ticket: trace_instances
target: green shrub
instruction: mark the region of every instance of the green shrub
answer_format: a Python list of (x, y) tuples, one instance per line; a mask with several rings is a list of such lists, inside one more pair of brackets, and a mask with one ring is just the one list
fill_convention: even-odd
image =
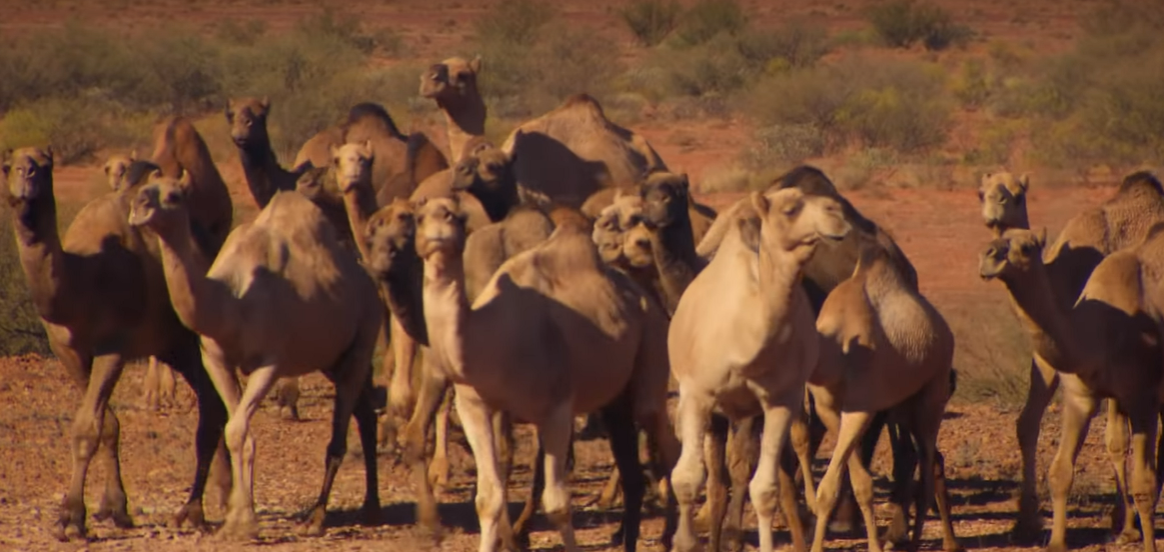
[(90, 98), (79, 98), (71, 100), (60, 98), (48, 98), (26, 104), (9, 111), (0, 124), (0, 149), (53, 145), (57, 164), (66, 165), (92, 160), (92, 156), (103, 147), (121, 146), (125, 147), (148, 140), (150, 127), (148, 120), (126, 114), (116, 106), (107, 102)]
[(554, 18), (555, 10), (549, 3), (539, 0), (502, 0), (495, 10), (488, 12), (477, 20), (475, 27), (478, 41), (486, 43), (499, 43), (513, 45), (532, 45), (537, 41), (544, 26)]
[(633, 0), (619, 11), (623, 20), (643, 46), (653, 46), (659, 43), (676, 28), (682, 9), (677, 0)]
[(888, 46), (900, 48), (907, 48), (920, 41), (929, 50), (941, 50), (964, 43), (972, 37), (973, 33), (968, 27), (954, 22), (950, 13), (943, 8), (929, 3), (917, 3), (913, 0), (889, 0), (869, 8), (866, 15), (868, 20)]
[(791, 19), (778, 28), (770, 30), (751, 29), (740, 34), (737, 41), (737, 50), (753, 65), (767, 66), (773, 59), (783, 59), (788, 66), (800, 68), (812, 66), (830, 50), (829, 38), (826, 28), (803, 19)]
[(683, 46), (693, 46), (706, 43), (722, 33), (733, 34), (743, 30), (747, 24), (747, 17), (743, 9), (736, 0), (699, 0), (690, 7), (682, 17), (676, 32), (678, 43)]
[(11, 221), (11, 211), (6, 209), (0, 216), (0, 356), (10, 356), (32, 353), (46, 355), (50, 353), (46, 336), (35, 307), (31, 300), (20, 263)]
[(823, 153), (826, 145), (826, 138), (819, 128), (810, 124), (795, 124), (791, 125), (777, 125), (761, 128), (755, 132), (753, 144), (745, 155), (746, 165), (759, 169), (781, 164), (802, 163), (808, 158), (819, 156)]

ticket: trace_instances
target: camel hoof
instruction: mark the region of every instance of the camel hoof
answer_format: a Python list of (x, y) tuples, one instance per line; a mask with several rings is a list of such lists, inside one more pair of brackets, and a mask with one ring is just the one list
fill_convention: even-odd
[(1011, 530), (1011, 540), (1017, 544), (1036, 544), (1042, 540), (1043, 533), (1041, 521), (1037, 519), (1033, 520), (1027, 519), (1020, 517)]
[(112, 519), (116, 527), (123, 529), (132, 529), (135, 525), (127, 510), (127, 506), (125, 498), (113, 499), (106, 497), (102, 499), (101, 507), (92, 515), (95, 521), (104, 521), (108, 519)]
[(428, 465), (427, 476), (430, 483), (434, 488), (434, 493), (439, 493), (448, 486), (449, 474), (449, 467), (447, 459), (435, 459)]
[(884, 538), (889, 544), (901, 546), (909, 541), (908, 530), (907, 524), (900, 510), (896, 510), (892, 519), (884, 534)]
[(381, 516), (382, 508), (378, 501), (374, 502), (365, 502), (361, 509), (361, 516), (363, 526), (372, 527), (377, 526), (381, 524)]
[(87, 531), (84, 522), (84, 517), (82, 516), (79, 521), (73, 520), (69, 514), (62, 514), (61, 518), (56, 525), (54, 529), (54, 537), (61, 542), (68, 542), (75, 539), (82, 540), (87, 540)]
[(280, 414), (282, 418), (286, 421), (293, 422), (299, 422), (300, 418), (297, 406), (281, 406), (280, 409)]
[(688, 535), (676, 534), (673, 539), (672, 543), (674, 552), (704, 552), (698, 538), (694, 535)]
[(221, 539), (227, 541), (252, 541), (258, 539), (258, 529), (257, 522), (252, 519), (249, 521), (227, 521), (222, 527), (216, 536)]
[(1046, 552), (1067, 552), (1068, 548), (1065, 543), (1049, 543), (1045, 549)]
[(946, 552), (965, 552), (965, 548), (956, 540), (951, 540), (943, 542), (943, 550)]
[(624, 533), (624, 529), (621, 525), (616, 531), (611, 534), (610, 541), (611, 546), (618, 547), (622, 547), (625, 537)]
[(190, 503), (182, 507), (174, 516), (172, 520), (172, 527), (176, 529), (181, 527), (188, 521), (192, 527), (203, 531), (207, 528), (202, 507), (200, 503)]
[(325, 532), (324, 525), (326, 514), (326, 508), (321, 505), (317, 505), (306, 512), (302, 519), (301, 523), (302, 527), (301, 534), (314, 537), (322, 536)]
[(1120, 545), (1128, 545), (1140, 543), (1143, 539), (1141, 532), (1135, 529), (1127, 529), (1116, 535), (1113, 540), (1113, 544)]

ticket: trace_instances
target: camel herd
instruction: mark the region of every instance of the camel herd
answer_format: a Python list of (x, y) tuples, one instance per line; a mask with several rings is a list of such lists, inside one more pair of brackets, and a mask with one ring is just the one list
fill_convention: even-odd
[[(834, 510), (851, 502), (860, 512), (872, 552), (883, 541), (917, 547), (932, 504), (941, 518), (944, 550), (962, 549), (954, 535), (938, 438), (942, 415), (955, 386), (954, 335), (940, 313), (919, 291), (919, 275), (891, 236), (847, 201), (820, 170), (801, 165), (719, 213), (693, 199), (687, 175), (672, 173), (643, 136), (609, 121), (596, 101), (583, 94), (520, 126), (498, 147), (484, 138), (485, 107), (476, 85), (482, 61), (451, 58), (422, 73), (419, 91), (446, 115), (450, 149), (443, 152), (422, 133), (403, 134), (379, 104), (356, 104), (345, 121), (306, 141), (290, 170), (278, 164), (267, 131), (268, 99), (232, 98), (224, 111), (259, 216), (233, 228), (231, 198), (201, 136), (186, 118), (170, 117), (156, 127), (152, 156), (112, 156), (104, 167), (111, 192), (87, 203), (61, 238), (55, 212), (52, 148), (22, 148), (4, 155), (2, 191), (12, 214), (21, 265), (53, 351), (84, 391), (72, 427), (73, 474), (54, 529), (60, 540), (86, 535), (85, 479), (95, 455), (107, 466), (104, 494), (92, 518), (132, 527), (119, 467), (119, 421), (108, 401), (127, 360), (150, 358), (146, 395), (150, 403), (172, 399), (176, 371), (197, 396), (196, 465), (191, 492), (173, 521), (206, 528), (202, 496), (208, 482), (222, 489), (225, 537), (251, 539), (259, 534), (253, 495), (256, 444), (248, 427), (261, 402), (273, 390), (287, 417), (296, 417), (299, 376), (320, 370), (336, 387), (333, 422), (320, 495), (304, 516), (307, 534), (323, 534), (328, 496), (346, 450), (349, 419), (355, 417), (367, 474), (363, 515), (374, 524), (380, 512), (376, 454), (399, 444), (416, 484), (417, 523), (439, 536), (435, 488), (448, 484), (447, 435), (453, 407), (473, 451), (481, 551), (525, 546), (537, 497), (567, 550), (580, 550), (572, 526), (569, 481), (576, 416), (591, 415), (608, 436), (616, 467), (598, 503), (608, 507), (621, 490), (624, 511), (614, 540), (635, 551), (644, 501), (657, 498), (666, 509), (663, 544), (680, 552), (704, 548), (696, 529), (709, 531), (709, 548), (742, 549), (743, 500), (750, 499), (757, 515), (761, 551), (774, 549), (773, 522), (779, 505), (795, 549), (822, 551)], [(1161, 409), (1164, 248), (1164, 190), (1148, 172), (1129, 175), (1112, 199), (1075, 217), (1052, 244), (1028, 222), (1026, 176), (985, 174), (978, 194), (991, 241), (979, 252), (981, 277), (1003, 282), (1033, 343), (1030, 395), (1016, 426), (1024, 464), (1016, 535), (1039, 537), (1034, 453), (1042, 414), (1059, 384), (1064, 388), (1063, 436), (1049, 472), (1054, 512), (1050, 549), (1066, 550), (1067, 497), (1081, 441), (1100, 399), (1110, 399), (1105, 440), (1116, 472), (1118, 538), (1154, 551), (1153, 515), (1160, 485), (1154, 444)], [(521, 517), (511, 523), (506, 505), (515, 423), (534, 424), (537, 442), (533, 486)], [(891, 437), (893, 457), (892, 523), (879, 537), (873, 513), (872, 452), (884, 428)], [(371, 360), (384, 341), (388, 404), (377, 414)], [(819, 484), (810, 465), (826, 429), (838, 439)], [(668, 393), (678, 389), (674, 420), (667, 411)], [(640, 460), (639, 431), (646, 435), (648, 463)]]

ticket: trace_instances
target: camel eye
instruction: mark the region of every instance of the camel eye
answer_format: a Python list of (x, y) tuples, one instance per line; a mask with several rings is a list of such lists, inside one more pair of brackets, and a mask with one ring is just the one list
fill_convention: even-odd
[(181, 202), (181, 195), (176, 192), (172, 192), (167, 195), (166, 202), (172, 204), (177, 204)]
[(446, 221), (450, 221), (454, 218), (452, 213), (448, 211), (445, 211), (444, 216), (444, 220)]
[(977, 193), (979, 201), (983, 201), (985, 196), (984, 192), (981, 190), (980, 189)]

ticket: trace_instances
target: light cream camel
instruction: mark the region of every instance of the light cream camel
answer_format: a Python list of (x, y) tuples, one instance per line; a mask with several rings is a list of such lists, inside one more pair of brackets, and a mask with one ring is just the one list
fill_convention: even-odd
[[(951, 373), (955, 339), (943, 317), (899, 271), (885, 249), (874, 242), (861, 247), (859, 264), (851, 277), (832, 290), (824, 302), (815, 325), (822, 338), (820, 360), (808, 381), (817, 412), (826, 426), (838, 436), (829, 466), (817, 490), (814, 552), (823, 552), (829, 517), (837, 500), (841, 478), (847, 468), (858, 505), (863, 515), (870, 552), (881, 551), (873, 509), (873, 482), (865, 461), (854, 451), (877, 412), (887, 411), (891, 420), (910, 434), (919, 446), (922, 488), (916, 495), (916, 515), (910, 547), (917, 549), (935, 488), (936, 445), (942, 416), (951, 393)], [(953, 535), (944, 481), (937, 481), (938, 507), (944, 527), (944, 550), (962, 550)]]
[[(1066, 550), (1067, 499), (1072, 482), (1075, 461), (1100, 398), (1113, 398), (1119, 407), (1108, 423), (1121, 428), (1130, 421), (1133, 471), (1130, 483), (1132, 497), (1140, 518), (1144, 551), (1155, 551), (1154, 512), (1159, 492), (1155, 445), (1162, 387), (1161, 352), (1159, 343), (1160, 311), (1158, 291), (1164, 260), (1164, 236), (1157, 225), (1142, 244), (1111, 253), (1093, 270), (1077, 302), (1063, 311), (1052, 293), (1044, 255), (1045, 233), (1012, 228), (981, 251), (980, 274), (986, 279), (1001, 279), (1010, 293), (1014, 309), (1035, 344), (1037, 356), (1057, 368), (1064, 392), (1061, 436), (1058, 450), (1048, 472), (1053, 504), (1053, 526), (1048, 550)], [(1140, 172), (1128, 178), (1156, 181), (1151, 176)]]
[(128, 155), (120, 154), (116, 154), (109, 156), (103, 166), (103, 170), (107, 180), (107, 183), (112, 191), (116, 192), (129, 187), (129, 168), (138, 157), (137, 151), (135, 150)]
[[(230, 414), (223, 437), (231, 454), (233, 484), (223, 534), (229, 537), (254, 538), (259, 533), (253, 505), (254, 440), (249, 431), (251, 417), (278, 378), (299, 376), (324, 367), (324, 374), (337, 385), (331, 439), (327, 448), (324, 483), (318, 499), (307, 515), (308, 532), (321, 535), (330, 487), (346, 452), (348, 421), (355, 415), (365, 458), (366, 484), (365, 515), (378, 515), (374, 406), (371, 390), (371, 356), (381, 321), (380, 306), (368, 300), (377, 290), (352, 255), (340, 247), (333, 227), (309, 200), (294, 192), (278, 192), (253, 222), (236, 227), (212, 265), (192, 247), (184, 189), (188, 183), (186, 175), (177, 180), (155, 173), (134, 198), (128, 219), (132, 226), (148, 228), (158, 235), (168, 292), (181, 323), (201, 335), (203, 362)], [(241, 394), (235, 368), (249, 376)]]
[[(560, 532), (567, 550), (578, 550), (571, 522), (565, 467), (574, 415), (600, 409), (614, 420), (631, 414), (660, 445), (664, 470), (674, 458), (673, 434), (665, 407), (668, 373), (663, 337), (667, 319), (625, 275), (604, 267), (587, 235), (571, 227), (558, 228), (547, 242), (506, 261), (471, 307), (464, 291), (464, 223), (454, 199), (435, 199), (418, 206), (416, 250), (425, 261), (424, 310), (432, 347), (429, 364), (455, 382), (457, 409), (474, 452), (478, 475), (477, 502), (481, 528), (480, 551), (495, 550), (498, 541), (511, 546), (503, 476), (499, 471), (491, 418), (494, 410), (508, 411), (516, 421), (535, 423), (545, 456), (544, 510)], [(634, 550), (643, 491), (634, 428), (622, 423), (613, 431), (612, 444), (625, 479), (639, 483), (624, 488), (627, 506), (624, 512), (625, 548)], [(520, 332), (524, 337), (504, 337), (505, 332)], [(531, 328), (539, 333), (535, 340), (528, 335)]]
[(481, 69), (482, 59), (478, 56), (471, 60), (453, 57), (433, 65), (420, 76), (420, 95), (435, 101), (446, 118), (451, 164), (455, 165), (463, 158), (466, 144), (474, 137), (483, 136), (486, 118), (486, 106), (477, 88), (477, 76)]
[[(1067, 312), (1075, 303), (1092, 271), (1104, 257), (1119, 249), (1133, 245), (1141, 241), (1155, 222), (1164, 221), (1164, 201), (1159, 190), (1147, 179), (1126, 179), (1114, 196), (1099, 206), (1086, 209), (1071, 219), (1052, 245), (1041, 250), (1052, 295), (1060, 312)], [(1028, 396), (1015, 426), (1022, 455), (1022, 479), (1020, 485), (1019, 512), (1014, 529), (1015, 536), (1024, 542), (1041, 538), (1041, 521), (1035, 483), (1036, 451), (1042, 416), (1059, 385), (1059, 367), (1041, 356), (1037, 348), (1032, 355)], [(980, 191), (984, 221), (996, 237), (1010, 228), (1029, 229), (1025, 197), (1029, 187), (1029, 178), (1002, 173), (985, 176)], [(1129, 445), (1126, 422), (1121, 424), (1117, 405), (1109, 400), (1105, 433), (1106, 446), (1115, 471), (1118, 499), (1111, 523), (1123, 543), (1138, 540), (1141, 534), (1134, 527), (1135, 512), (1126, 489), (1126, 457)]]
[[(850, 230), (838, 202), (828, 197), (804, 195), (798, 188), (751, 196), (751, 206), (759, 220), (758, 228), (750, 217), (739, 217), (724, 235), (714, 259), (697, 275), (681, 298), (671, 324), (668, 341), (673, 373), (678, 381), (680, 396), (677, 420), (683, 446), (681, 457), (672, 474), (672, 485), (681, 509), (675, 550), (684, 551), (699, 549), (692, 525), (693, 503), (705, 476), (702, 456), (707, 427), (713, 409), (719, 408), (729, 419), (741, 419), (762, 412), (765, 418), (760, 461), (748, 489), (757, 512), (761, 550), (771, 552), (773, 545), (771, 526), (776, 508), (777, 464), (795, 414), (802, 412), (806, 382), (817, 362), (819, 342), (812, 309), (800, 284), (801, 272), (822, 239), (842, 239)], [(805, 543), (797, 513), (795, 490), (782, 484), (782, 505), (797, 549), (804, 550)]]
[[(70, 445), (72, 464), (71, 481), (54, 524), (55, 535), (62, 540), (86, 534), (85, 482), (92, 458), (99, 457), (105, 468), (105, 487), (95, 520), (112, 519), (119, 528), (132, 526), (120, 470), (119, 448), (120, 422), (109, 401), (126, 361), (156, 355), (182, 373), (197, 395), (199, 417), (195, 440), (197, 466), (189, 497), (174, 518), (176, 525), (188, 520), (199, 527), (203, 524), (202, 497), (226, 413), (201, 365), (196, 335), (181, 326), (166, 295), (160, 261), (148, 238), (126, 224), (127, 204), (122, 194), (104, 194), (84, 206), (61, 238), (59, 234), (53, 184), (53, 150), (27, 148), (6, 154), (0, 176), (0, 195), (10, 207), (23, 272), (52, 349), (67, 373), (84, 392), (73, 420)], [(224, 498), (229, 489), (229, 481), (216, 480)], [(214, 218), (222, 213), (206, 213), (203, 220)]]

